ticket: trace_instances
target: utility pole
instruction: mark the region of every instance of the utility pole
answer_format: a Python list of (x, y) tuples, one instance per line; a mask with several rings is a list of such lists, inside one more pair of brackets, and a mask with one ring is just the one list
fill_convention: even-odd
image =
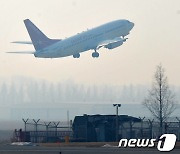
[(114, 107), (116, 107), (116, 139), (117, 143), (119, 139), (118, 137), (119, 133), (119, 123), (118, 112), (118, 108), (121, 107), (121, 104), (113, 104)]

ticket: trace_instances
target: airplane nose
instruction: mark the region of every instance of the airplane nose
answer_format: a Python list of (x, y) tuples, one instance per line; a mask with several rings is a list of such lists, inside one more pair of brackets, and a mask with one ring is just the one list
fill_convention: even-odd
[(36, 57), (38, 57), (37, 52), (35, 52), (34, 55)]
[(131, 23), (132, 29), (134, 27), (134, 23), (132, 21)]
[(134, 23), (133, 22), (129, 22), (129, 26), (130, 30), (134, 27)]

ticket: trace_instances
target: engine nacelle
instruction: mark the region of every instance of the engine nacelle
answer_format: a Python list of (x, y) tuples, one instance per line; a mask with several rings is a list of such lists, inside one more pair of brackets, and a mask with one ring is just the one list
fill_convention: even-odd
[(116, 42), (108, 44), (109, 45), (105, 45), (105, 48), (112, 49), (113, 49), (122, 45), (124, 41), (122, 40), (117, 42)]

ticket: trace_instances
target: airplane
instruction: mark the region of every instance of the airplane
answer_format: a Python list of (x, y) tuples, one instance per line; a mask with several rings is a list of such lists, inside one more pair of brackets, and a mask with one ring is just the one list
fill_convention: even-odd
[(20, 41), (16, 41), (11, 43), (28, 44), (33, 44), (35, 51), (31, 52), (27, 51), (21, 52), (7, 52), (10, 53), (15, 53), (34, 54), (35, 57), (40, 58), (58, 58), (62, 57), (73, 56), (73, 58), (80, 58), (80, 53), (90, 50), (95, 50), (92, 54), (93, 59), (94, 58), (98, 58), (99, 56), (98, 50), (103, 47), (109, 49), (113, 49), (122, 45), (128, 38), (125, 38), (130, 32), (134, 26), (134, 23), (124, 19), (122, 20), (116, 20), (102, 25), (97, 27), (77, 34), (71, 37), (63, 39), (51, 39), (49, 38), (40, 30), (28, 19), (24, 19), (24, 23), (28, 32), (32, 42)]

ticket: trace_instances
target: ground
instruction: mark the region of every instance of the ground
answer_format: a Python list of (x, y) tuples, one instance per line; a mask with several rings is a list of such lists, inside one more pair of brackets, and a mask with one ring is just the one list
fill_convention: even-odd
[[(37, 146), (13, 146), (8, 144), (0, 145), (0, 154), (42, 154), (40, 153), (45, 154), (121, 154), (119, 153), (128, 154), (145, 154), (143, 153), (152, 154), (150, 153), (155, 154), (161, 153), (155, 148), (150, 148), (152, 149), (146, 148), (126, 148), (108, 147), (109, 146), (103, 147), (99, 147), (100, 143), (97, 144), (97, 146), (94, 146), (94, 144), (90, 143), (89, 146), (85, 146), (85, 144), (77, 143), (76, 145), (74, 144), (68, 145), (70, 146), (63, 144), (52, 144), (46, 145), (48, 144), (42, 145), (44, 144)], [(178, 145), (174, 150), (169, 153), (175, 154), (179, 154), (180, 153), (180, 149)], [(87, 143), (86, 143), (87, 145), (89, 144)]]

